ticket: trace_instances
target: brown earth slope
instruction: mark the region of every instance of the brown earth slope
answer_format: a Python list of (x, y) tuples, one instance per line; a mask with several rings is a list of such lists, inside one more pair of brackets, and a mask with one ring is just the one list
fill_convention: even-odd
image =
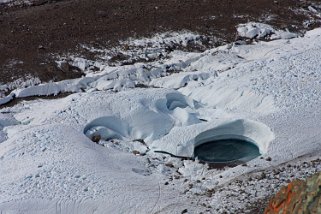
[[(274, 1), (270, 0), (230, 0), (226, 1), (216, 0), (64, 0), (56, 1), (34, 0), (35, 5), (9, 7), (5, 5), (0, 5), (0, 83), (11, 81), (28, 74), (39, 77), (43, 81), (78, 77), (81, 73), (73, 72), (63, 72), (55, 66), (53, 54), (77, 53), (79, 44), (88, 44), (100, 46), (114, 46), (119, 40), (131, 37), (151, 36), (153, 33), (171, 30), (189, 30), (217, 37), (227, 41), (233, 41), (235, 37), (235, 26), (239, 23), (244, 23), (250, 21), (259, 21), (271, 24), (280, 28), (287, 28), (296, 31), (317, 26), (315, 21), (304, 27), (302, 24), (304, 20), (312, 19), (310, 15), (294, 11), (305, 9), (311, 4), (307, 1), (289, 0)], [(318, 5), (321, 0), (317, 0)]]

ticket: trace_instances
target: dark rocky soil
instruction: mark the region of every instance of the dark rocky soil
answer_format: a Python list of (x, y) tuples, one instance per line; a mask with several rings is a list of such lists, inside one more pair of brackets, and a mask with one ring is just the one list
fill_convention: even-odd
[[(39, 77), (42, 81), (57, 80), (79, 77), (82, 73), (73, 71), (63, 71), (56, 67), (54, 60), (54, 54), (62, 55), (68, 53), (79, 53), (79, 44), (88, 44), (95, 46), (103, 47), (116, 45), (118, 41), (130, 37), (150, 36), (155, 33), (171, 30), (191, 30), (206, 35), (220, 38), (222, 42), (227, 41), (234, 41), (236, 36), (235, 25), (251, 21), (259, 21), (271, 24), (279, 28), (288, 28), (293, 31), (300, 31), (320, 25), (313, 15), (303, 12), (294, 12), (294, 10), (305, 9), (311, 4), (307, 1), (289, 0), (274, 1), (270, 0), (230, 0), (226, 1), (216, 0), (61, 0), (57, 1), (33, 0), (33, 4), (9, 7), (5, 5), (0, 5), (0, 83), (8, 82), (27, 75)], [(309, 25), (304, 26), (303, 21), (314, 19)], [(321, 0), (315, 0), (316, 4), (320, 4)], [(80, 53), (89, 58), (88, 53)]]

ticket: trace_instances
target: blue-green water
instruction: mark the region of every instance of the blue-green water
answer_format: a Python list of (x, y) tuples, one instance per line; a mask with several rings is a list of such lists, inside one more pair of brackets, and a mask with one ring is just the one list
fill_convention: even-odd
[(226, 163), (236, 161), (248, 161), (260, 155), (258, 147), (254, 144), (250, 142), (242, 140), (236, 139), (226, 139), (222, 140), (211, 141), (196, 147), (194, 151), (194, 156), (203, 161), (214, 163)]

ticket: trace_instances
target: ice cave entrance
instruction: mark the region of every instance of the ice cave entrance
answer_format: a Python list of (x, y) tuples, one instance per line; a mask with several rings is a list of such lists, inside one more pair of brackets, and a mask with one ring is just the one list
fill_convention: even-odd
[(234, 138), (225, 138), (227, 139), (210, 140), (212, 141), (205, 142), (195, 147), (194, 152), (194, 157), (202, 161), (212, 163), (223, 163), (221, 164), (246, 162), (251, 160), (261, 155), (258, 146), (251, 142), (246, 140)]

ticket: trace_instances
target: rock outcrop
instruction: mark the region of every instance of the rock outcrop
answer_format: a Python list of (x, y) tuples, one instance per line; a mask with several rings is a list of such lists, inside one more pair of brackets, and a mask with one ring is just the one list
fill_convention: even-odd
[(264, 213), (267, 214), (303, 214), (307, 213), (316, 214), (321, 213), (321, 173), (318, 173), (313, 176), (306, 179), (305, 181), (301, 180), (295, 180), (290, 183), (286, 186), (282, 187), (280, 191), (271, 199)]

